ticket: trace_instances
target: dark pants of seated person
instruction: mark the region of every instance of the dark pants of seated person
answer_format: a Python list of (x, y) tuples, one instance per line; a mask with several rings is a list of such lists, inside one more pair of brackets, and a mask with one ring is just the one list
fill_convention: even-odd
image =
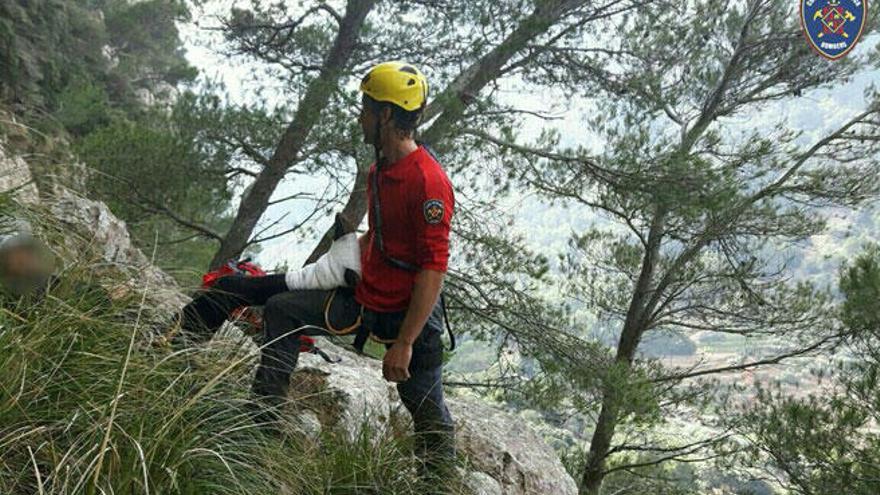
[(200, 291), (183, 309), (180, 314), (180, 325), (182, 337), (191, 343), (201, 343), (209, 340), (228, 318), (235, 309), (244, 306), (263, 306), (271, 296), (287, 291), (285, 276), (281, 274), (258, 277), (229, 276), (218, 279), (212, 288)]
[[(243, 305), (264, 305), (263, 313), (265, 337), (253, 387), (255, 395), (270, 402), (276, 402), (286, 396), (290, 376), (297, 364), (299, 352), (298, 335), (326, 335), (327, 318), (333, 328), (346, 328), (353, 324), (362, 311), (351, 288), (339, 288), (334, 291), (312, 290), (288, 291), (282, 274), (264, 277), (223, 277), (212, 289), (197, 296), (182, 312), (181, 328), (194, 340), (208, 340), (234, 309)], [(414, 343), (409, 380), (396, 385), (402, 402), (413, 418), (416, 453), (430, 470), (444, 468), (455, 455), (453, 422), (444, 400), (442, 384), (442, 338), (443, 330), (442, 309), (438, 301), (421, 333)], [(384, 313), (363, 310), (363, 322), (378, 338), (391, 339), (396, 337), (406, 312)], [(326, 302), (332, 293), (333, 300), (325, 315)]]

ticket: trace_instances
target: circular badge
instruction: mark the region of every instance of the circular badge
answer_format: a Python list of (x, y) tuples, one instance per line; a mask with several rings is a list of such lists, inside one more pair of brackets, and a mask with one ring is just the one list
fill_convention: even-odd
[(801, 25), (808, 41), (815, 51), (824, 57), (833, 60), (843, 57), (852, 49), (861, 37), (867, 16), (867, 0), (800, 0)]
[(442, 201), (438, 199), (432, 199), (425, 202), (423, 209), (425, 219), (428, 224), (437, 224), (442, 221), (444, 214), (444, 205)]

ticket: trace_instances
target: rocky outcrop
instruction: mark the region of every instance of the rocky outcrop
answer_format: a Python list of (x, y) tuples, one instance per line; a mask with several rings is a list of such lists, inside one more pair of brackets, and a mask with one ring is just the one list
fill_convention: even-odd
[(0, 192), (7, 192), (14, 191), (14, 196), (19, 202), (30, 204), (35, 204), (38, 200), (38, 191), (33, 181), (29, 168), (23, 159), (17, 156), (13, 156), (6, 151), (6, 141), (4, 139), (0, 141)]
[(503, 495), (502, 487), (499, 482), (487, 474), (479, 471), (472, 471), (465, 474), (464, 477), (465, 486), (475, 495)]
[[(448, 396), (448, 405), (456, 423), (456, 439), (459, 451), (466, 459), (469, 471), (464, 479), (478, 493), (501, 493), (508, 495), (552, 494), (556, 495), (577, 494), (576, 486), (553, 451), (530, 425), (521, 419), (473, 398)], [(383, 379), (379, 361), (359, 355), (323, 340), (319, 345), (330, 353), (343, 358), (339, 364), (329, 364), (316, 355), (302, 355), (297, 372), (291, 378), (292, 404), (317, 416), (324, 428), (339, 428), (354, 434), (367, 423), (372, 431), (387, 431), (393, 424), (408, 421), (408, 415), (399, 400), (394, 386)], [(487, 482), (487, 476), (497, 483)]]
[(135, 90), (135, 95), (138, 100), (144, 107), (153, 108), (158, 108), (170, 113), (171, 109), (179, 97), (179, 92), (175, 86), (161, 80), (160, 82), (153, 84), (151, 88), (140, 88)]
[(139, 290), (148, 289), (149, 300), (152, 306), (168, 312), (181, 308), (189, 299), (181, 291), (176, 282), (172, 277), (151, 263), (145, 254), (133, 244), (125, 223), (114, 215), (104, 203), (87, 199), (64, 187), (57, 187), (48, 203), (49, 210), (59, 222), (78, 235), (77, 247), (81, 250), (84, 245), (99, 256), (102, 261), (117, 270), (131, 274), (130, 290)]

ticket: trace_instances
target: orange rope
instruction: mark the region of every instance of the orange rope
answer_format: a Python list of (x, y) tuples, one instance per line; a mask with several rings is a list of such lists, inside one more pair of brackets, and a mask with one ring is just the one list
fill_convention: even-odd
[(351, 325), (342, 329), (337, 329), (331, 324), (329, 315), (331, 306), (337, 290), (333, 290), (328, 296), (325, 305), (324, 313), (325, 319), (325, 326), (329, 333), (336, 335), (345, 335), (355, 332), (362, 322), (363, 308), (361, 305), (360, 313), (354, 323)]

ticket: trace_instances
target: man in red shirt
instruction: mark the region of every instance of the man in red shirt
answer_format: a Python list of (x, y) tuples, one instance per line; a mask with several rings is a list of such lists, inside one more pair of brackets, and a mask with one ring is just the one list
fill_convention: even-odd
[(221, 278), (217, 288), (234, 298), (198, 298), (184, 310), (182, 328), (193, 332), (198, 321), (212, 333), (226, 317), (226, 311), (240, 305), (264, 305), (265, 341), (253, 388), (256, 395), (273, 405), (281, 402), (287, 391), (289, 378), (299, 357), (298, 335), (340, 334), (358, 331), (360, 344), (367, 335), (388, 347), (382, 363), (385, 380), (396, 382), (401, 400), (412, 416), (416, 435), (417, 452), (429, 470), (446, 467), (455, 454), (453, 421), (444, 402), (441, 373), (443, 321), (440, 293), (449, 257), (449, 235), (454, 206), (453, 186), (432, 153), (413, 139), (427, 101), (428, 87), (425, 77), (414, 66), (400, 62), (388, 62), (375, 66), (361, 81), (363, 95), (360, 120), (365, 142), (374, 146), (377, 161), (370, 168), (368, 180), (369, 229), (360, 239), (362, 273), (360, 281), (353, 289), (343, 287), (333, 290), (286, 290), (282, 274), (256, 278)]

